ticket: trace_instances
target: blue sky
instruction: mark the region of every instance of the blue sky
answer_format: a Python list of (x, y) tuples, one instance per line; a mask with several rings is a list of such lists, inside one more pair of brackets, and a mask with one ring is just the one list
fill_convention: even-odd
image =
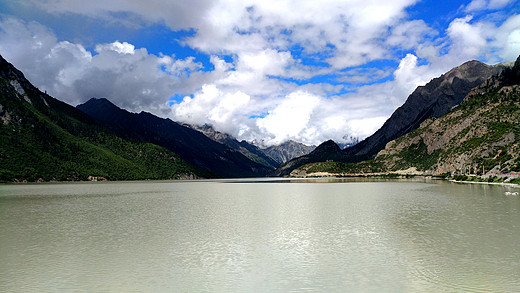
[(329, 139), (344, 143), (353, 138), (364, 138), (377, 130), (414, 89), (454, 67), (474, 59), (490, 64), (514, 61), (520, 53), (520, 4), (512, 0), (424, 1), (408, 0), (301, 0), (275, 1), (197, 0), (189, 1), (43, 0), (11, 1), (0, 2), (0, 54), (24, 72), (35, 85), (59, 99), (74, 105), (84, 102), (92, 97), (106, 97), (119, 106), (135, 112), (146, 111), (181, 122), (196, 124), (209, 123), (219, 130), (260, 145), (278, 144), (290, 139), (308, 144), (316, 144)]

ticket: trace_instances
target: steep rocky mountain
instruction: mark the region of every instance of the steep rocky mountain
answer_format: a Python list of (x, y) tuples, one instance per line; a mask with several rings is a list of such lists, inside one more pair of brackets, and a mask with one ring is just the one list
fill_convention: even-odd
[(185, 125), (203, 133), (205, 135), (215, 141), (225, 145), (233, 149), (238, 151), (245, 156), (251, 160), (272, 169), (279, 167), (281, 163), (274, 160), (269, 156), (262, 150), (256, 146), (245, 141), (239, 141), (233, 137), (227, 134), (217, 131), (210, 125), (205, 124), (201, 126), (191, 125)]
[(226, 145), (240, 152), (247, 157), (256, 162), (274, 169), (279, 167), (282, 164), (294, 158), (308, 154), (315, 149), (315, 146), (310, 146), (290, 140), (279, 145), (276, 145), (265, 148), (260, 148), (252, 144), (245, 141), (239, 141), (227, 134), (216, 131), (212, 126), (206, 124), (202, 126), (186, 125), (205, 134), (208, 137), (218, 142)]
[(239, 152), (227, 146), (212, 140), (200, 132), (170, 120), (158, 117), (146, 112), (136, 113), (131, 113), (116, 106), (106, 99), (93, 98), (85, 103), (77, 106), (78, 109), (89, 115), (99, 123), (115, 132), (121, 136), (155, 144), (166, 148), (178, 154), (184, 159), (194, 165), (224, 177), (255, 177), (264, 176), (274, 169), (254, 162)]
[(105, 180), (164, 179), (206, 177), (210, 174), (185, 162), (176, 154), (164, 148), (152, 144), (128, 140), (119, 137), (109, 130), (96, 124), (94, 120), (75, 108), (40, 91), (27, 80), (22, 73), (0, 56), (0, 181)]
[(491, 78), (480, 86), (476, 88), (465, 98), (463, 103), (448, 114), (437, 119), (432, 118), (423, 122), (417, 130), (387, 144), (385, 148), (377, 154), (376, 160), (382, 162), (385, 169), (390, 170), (413, 168), (432, 174), (453, 173), (471, 169), (475, 173), (520, 171), (520, 56), (512, 69), (507, 69), (501, 74)]
[[(329, 157), (325, 156), (326, 160), (337, 160), (343, 162), (358, 162), (373, 158), (389, 142), (419, 127), (422, 122), (429, 118), (440, 117), (461, 103), (466, 95), (474, 88), (493, 76), (503, 71), (508, 65), (501, 64), (492, 66), (476, 61), (469, 61), (432, 80), (424, 86), (420, 86), (410, 95), (402, 106), (397, 109), (378, 131), (366, 139), (351, 147), (344, 149), (340, 155), (332, 151)], [(297, 162), (289, 163), (283, 165), (273, 173), (277, 175), (288, 175), (294, 169), (302, 165)], [(316, 156), (311, 152), (304, 160), (298, 159), (301, 163), (319, 162), (324, 156)]]
[(280, 165), (293, 159), (294, 158), (305, 155), (309, 153), (315, 149), (315, 146), (310, 146), (290, 140), (279, 145), (271, 146), (261, 150), (268, 155), (276, 161)]
[(395, 111), (379, 130), (369, 137), (358, 144), (345, 150), (345, 154), (360, 157), (360, 159), (367, 159), (372, 157), (386, 145), (386, 143), (403, 135), (419, 127), (424, 120), (431, 118), (440, 117), (462, 102), (464, 98), (472, 89), (503, 70), (506, 66), (502, 65), (491, 66), (477, 61), (469, 61), (432, 80), (424, 86), (420, 86), (409, 96), (404, 104)]
[(336, 162), (308, 164), (293, 172), (294, 176), (301, 176), (319, 172), (326, 172), (338, 174), (346, 174), (378, 172), (391, 172), (425, 174), (439, 175), (449, 173), (453, 174), (470, 172), (474, 174), (484, 174), (491, 175), (510, 172), (520, 172), (520, 56), (512, 68), (507, 68), (501, 73), (488, 79), (469, 93), (461, 104), (445, 115), (438, 118), (430, 118), (421, 123), (419, 128), (399, 138), (388, 143), (385, 148), (378, 153), (375, 159), (355, 164)]

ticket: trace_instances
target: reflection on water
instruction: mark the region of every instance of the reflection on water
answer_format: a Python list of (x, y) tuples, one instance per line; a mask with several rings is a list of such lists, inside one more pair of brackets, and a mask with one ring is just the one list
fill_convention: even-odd
[(0, 185), (0, 292), (92, 291), (259, 292), (357, 292), (427, 292), (438, 291), (461, 292), (515, 292), (520, 286), (520, 198), (503, 195), (509, 188), (483, 185), (461, 185), (444, 182), (413, 182), (389, 180), (384, 182), (343, 179), (331, 181), (327, 184), (322, 180), (298, 181), (264, 179), (260, 180), (228, 180), (189, 182), (150, 182)]

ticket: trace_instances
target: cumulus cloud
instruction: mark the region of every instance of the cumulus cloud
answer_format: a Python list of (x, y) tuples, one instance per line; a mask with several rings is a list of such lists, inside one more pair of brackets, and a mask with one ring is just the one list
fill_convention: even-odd
[(483, 10), (490, 10), (499, 9), (504, 7), (510, 3), (515, 2), (515, 0), (473, 0), (465, 7), (465, 11), (470, 12), (480, 11)]
[(499, 51), (499, 57), (504, 60), (515, 60), (520, 53), (520, 15), (516, 15), (507, 19), (500, 27), (496, 28), (493, 26), (489, 26), (488, 29), (487, 35), (493, 36), (492, 42), (492, 46)]
[(32, 22), (27, 23), (13, 18), (8, 18), (0, 23), (0, 51), (3, 56), (24, 72), (31, 81), (43, 90), (56, 97), (73, 105), (83, 102), (92, 97), (107, 97), (118, 105), (133, 111), (139, 111), (146, 110), (163, 116), (171, 111), (167, 103), (170, 96), (177, 92), (191, 93), (195, 88), (186, 88), (183, 72), (197, 70), (201, 66), (189, 58), (182, 60), (177, 59), (173, 56), (158, 56), (148, 53), (145, 48), (135, 49), (134, 45), (124, 42), (116, 42), (96, 45), (94, 54), (86, 50), (82, 45), (58, 40), (53, 33), (38, 23)]
[(302, 138), (307, 139), (306, 143), (312, 142), (312, 138), (317, 134), (317, 129), (312, 126), (311, 117), (314, 110), (319, 104), (320, 98), (305, 92), (294, 92), (289, 95), (264, 118), (258, 120), (257, 124), (260, 129), (268, 133), (268, 137), (265, 139), (267, 144), (279, 144), (289, 139), (302, 140)]
[[(341, 143), (351, 142), (352, 137), (359, 138), (367, 137), (378, 129), (392, 112), (393, 107), (387, 107), (389, 94), (382, 94), (389, 86), (376, 85), (356, 94), (327, 98), (302, 90), (297, 90), (281, 97), (274, 98), (270, 100), (254, 98), (240, 91), (228, 93), (219, 89), (215, 84), (203, 85), (201, 90), (192, 96), (187, 96), (179, 103), (172, 106), (173, 117), (178, 120), (197, 125), (208, 124), (213, 125), (216, 129), (230, 134), (238, 138), (255, 142), (263, 146), (276, 145), (288, 140), (293, 140), (312, 145), (316, 145), (326, 140), (331, 139)], [(368, 100), (365, 96), (372, 96)]]
[(487, 45), (487, 41), (483, 35), (482, 23), (470, 24), (473, 16), (467, 16), (464, 18), (458, 18), (451, 22), (447, 30), (447, 33), (452, 42), (452, 50), (456, 51), (467, 58), (474, 58), (480, 56)]
[(96, 45), (96, 49), (95, 50), (99, 53), (101, 53), (105, 51), (113, 51), (122, 54), (129, 54), (133, 55), (135, 52), (135, 46), (126, 42), (120, 43), (122, 42), (117, 41), (112, 43), (106, 44), (100, 44)]
[(439, 33), (437, 31), (433, 30), (422, 20), (414, 20), (405, 22), (396, 25), (392, 28), (391, 33), (386, 40), (386, 44), (397, 47), (401, 49), (411, 49), (415, 48), (430, 38), (435, 36)]
[(220, 130), (225, 132), (232, 133), (237, 132), (242, 126), (243, 115), (247, 115), (247, 110), (243, 111), (249, 104), (251, 99), (249, 95), (239, 91), (232, 93), (225, 93), (220, 90), (213, 84), (208, 85), (203, 85), (201, 90), (192, 97), (187, 96), (178, 104), (173, 107), (174, 116), (177, 119), (191, 124), (200, 125), (207, 123), (214, 125)]
[(354, 0), (350, 1), (336, 0), (319, 1), (309, 0), (294, 0), (280, 1), (270, 0), (256, 1), (252, 0), (242, 1), (225, 0), (213, 1), (206, 0), (186, 1), (113, 1), (46, 0), (31, 2), (43, 10), (56, 14), (73, 13), (103, 19), (107, 21), (129, 23), (136, 26), (136, 18), (144, 23), (163, 23), (174, 30), (189, 30), (195, 28), (198, 32), (185, 42), (192, 47), (210, 54), (236, 54), (272, 48), (283, 52), (296, 44), (303, 47), (304, 53), (311, 54), (319, 52), (331, 55), (327, 60), (333, 68), (343, 68), (362, 64), (369, 61), (385, 57), (387, 53), (381, 46), (381, 40), (385, 37), (389, 28), (399, 23), (406, 15), (405, 9), (418, 1), (416, 0), (395, 0), (390, 2), (383, 0)]
[(107, 22), (120, 22), (126, 25), (145, 25), (148, 23), (164, 23), (175, 30), (193, 28), (202, 21), (205, 14), (204, 12), (211, 7), (214, 1), (208, 0), (175, 1), (153, 0), (142, 1), (136, 0), (118, 0), (114, 1), (102, 0), (92, 0), (88, 1), (78, 0), (28, 0), (29, 3), (53, 14), (64, 14), (71, 13), (83, 15), (100, 19)]
[(434, 73), (428, 65), (418, 66), (418, 58), (412, 54), (407, 54), (400, 62), (398, 68), (394, 72), (394, 79), (393, 94), (392, 96), (395, 107), (400, 106), (404, 102), (403, 98), (408, 96), (413, 90), (419, 86), (424, 85), (439, 74)]

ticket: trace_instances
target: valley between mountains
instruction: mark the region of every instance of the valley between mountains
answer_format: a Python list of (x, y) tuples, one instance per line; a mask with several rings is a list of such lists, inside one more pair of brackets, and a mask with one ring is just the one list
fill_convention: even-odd
[(416, 89), (408, 98), (375, 133), (357, 144), (342, 149), (334, 141), (326, 141), (317, 147), (289, 141), (277, 146), (263, 148), (246, 141), (239, 141), (227, 134), (216, 131), (211, 125), (188, 125), (155, 116), (146, 112), (132, 113), (120, 108), (105, 98), (93, 98), (75, 108), (42, 92), (31, 84), (22, 73), (0, 56), (0, 181), (9, 182), (41, 181), (132, 180), (159, 179), (233, 178), (276, 176), (307, 177), (320, 176), (352, 176), (374, 174), (440, 175), (445, 176), (470, 173), (485, 176), (520, 173), (520, 56), (514, 64), (487, 65), (477, 61), (469, 61)]

